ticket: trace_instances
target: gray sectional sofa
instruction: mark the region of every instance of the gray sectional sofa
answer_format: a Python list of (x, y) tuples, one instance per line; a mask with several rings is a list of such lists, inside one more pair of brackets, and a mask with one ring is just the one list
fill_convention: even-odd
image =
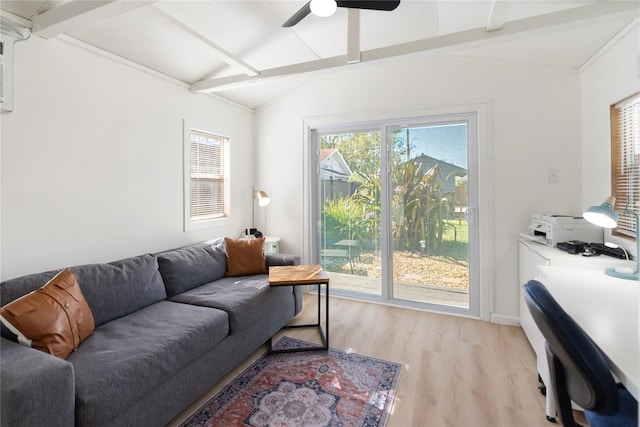
[[(225, 277), (226, 261), (223, 241), (218, 240), (152, 255), (147, 254), (111, 263), (72, 267), (95, 320), (95, 331), (65, 360), (11, 341), (10, 332), (4, 329), (0, 344), (0, 426), (164, 426), (263, 344), (302, 309), (300, 287), (269, 288), (267, 275)], [(4, 305), (46, 283), (58, 271), (53, 271), (16, 278), (0, 283), (0, 304)], [(268, 254), (267, 265), (291, 265), (299, 263), (299, 256)]]

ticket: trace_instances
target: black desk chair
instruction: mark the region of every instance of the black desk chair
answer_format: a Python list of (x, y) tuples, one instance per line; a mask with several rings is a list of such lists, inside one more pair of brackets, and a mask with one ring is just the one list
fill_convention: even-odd
[(571, 405), (572, 400), (585, 410), (585, 416), (591, 427), (638, 427), (638, 413), (637, 402), (626, 389), (619, 387), (612, 376), (608, 362), (599, 348), (573, 319), (565, 312), (542, 284), (534, 279), (523, 286), (523, 292), (526, 303), (536, 324), (544, 337), (552, 385), (546, 385), (553, 388), (559, 417), (563, 425), (567, 427), (579, 426), (574, 420)]

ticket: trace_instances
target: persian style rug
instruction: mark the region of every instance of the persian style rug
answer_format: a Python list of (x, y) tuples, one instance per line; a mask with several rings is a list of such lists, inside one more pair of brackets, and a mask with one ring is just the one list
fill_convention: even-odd
[[(327, 351), (269, 354), (264, 355), (245, 370), (181, 424), (181, 427), (210, 426), (289, 427), (381, 427), (386, 425), (401, 371), (400, 364), (331, 348)], [(306, 342), (283, 336), (273, 348), (288, 348), (309, 346)]]

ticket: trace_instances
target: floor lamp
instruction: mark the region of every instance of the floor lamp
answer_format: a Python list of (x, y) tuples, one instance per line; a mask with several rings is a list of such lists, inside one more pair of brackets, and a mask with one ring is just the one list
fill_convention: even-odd
[[(618, 223), (619, 217), (618, 213), (614, 211), (615, 197), (610, 195), (601, 205), (592, 206), (583, 213), (583, 217), (588, 221), (598, 226), (605, 228), (615, 228)], [(638, 272), (640, 268), (640, 240), (638, 235), (639, 225), (639, 218), (637, 214), (626, 206), (624, 212), (631, 215), (635, 218), (636, 242), (635, 268), (607, 268), (604, 274), (614, 277), (631, 280), (638, 280), (639, 276)]]

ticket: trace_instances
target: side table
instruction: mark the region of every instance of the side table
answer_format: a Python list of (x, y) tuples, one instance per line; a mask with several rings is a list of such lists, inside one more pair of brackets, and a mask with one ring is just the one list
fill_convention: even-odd
[[(284, 326), (283, 329), (299, 328), (316, 327), (322, 340), (323, 345), (291, 349), (282, 349), (274, 350), (272, 344), (272, 338), (269, 339), (269, 353), (282, 353), (321, 350), (328, 350), (329, 346), (329, 277), (320, 265), (295, 265), (293, 266), (273, 266), (269, 268), (269, 282), (270, 286), (286, 286), (317, 285), (318, 291), (317, 323), (296, 325), (298, 324)], [(323, 283), (325, 286), (325, 329), (323, 330), (321, 322), (321, 290)]]

